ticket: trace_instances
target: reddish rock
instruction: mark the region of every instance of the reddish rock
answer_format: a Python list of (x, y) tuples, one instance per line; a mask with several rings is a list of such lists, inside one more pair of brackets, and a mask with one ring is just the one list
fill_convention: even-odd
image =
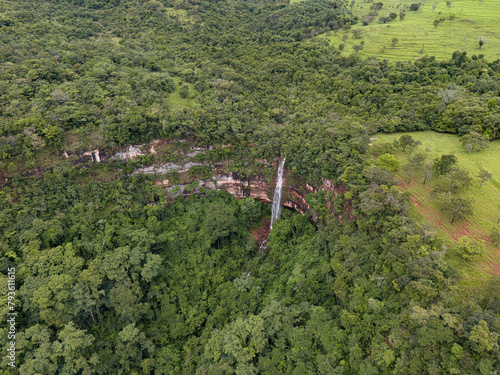
[(269, 218), (264, 218), (261, 225), (257, 228), (253, 229), (252, 232), (254, 242), (257, 246), (257, 252), (267, 252), (267, 247), (270, 229), (270, 225), (271, 221)]
[[(215, 187), (211, 181), (216, 180), (217, 190), (224, 190), (236, 198), (239, 199), (250, 197), (260, 201), (271, 203), (276, 181), (268, 182), (264, 175), (260, 174), (245, 176), (229, 173), (224, 173), (215, 176), (210, 180), (200, 180), (197, 188), (188, 190), (184, 190), (188, 185), (179, 186), (180, 190), (179, 195), (189, 195), (199, 193), (201, 188), (208, 188), (212, 189)], [(315, 188), (310, 184), (299, 181), (291, 183), (287, 175), (284, 178), (283, 198), (282, 205), (295, 210), (303, 214), (311, 210), (305, 199), (306, 195), (310, 193), (316, 193), (319, 191), (324, 191), (332, 193), (332, 197), (336, 198), (339, 193), (345, 193), (346, 189), (342, 186), (335, 186), (332, 180), (324, 180), (319, 188)], [(350, 200), (346, 200), (346, 217), (352, 219), (352, 206)], [(327, 206), (334, 215), (332, 202), (328, 202)], [(172, 187), (167, 189), (172, 192)]]

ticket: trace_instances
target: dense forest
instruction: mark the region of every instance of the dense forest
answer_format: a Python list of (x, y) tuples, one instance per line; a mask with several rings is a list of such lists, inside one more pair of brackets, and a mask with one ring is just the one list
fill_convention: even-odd
[[(338, 48), (317, 35), (347, 29), (361, 22), (349, 12), (348, 3), (340, 0), (309, 0), (291, 5), (286, 1), (174, 0), (21, 0), (0, 2), (0, 230), (2, 315), (9, 318), (9, 276), (15, 268), (15, 338), (9, 338), (9, 323), (0, 326), (0, 343), (5, 354), (15, 340), (15, 362), (3, 355), (0, 374), (24, 374), (494, 374), (500, 371), (500, 304), (497, 279), (493, 278), (472, 296), (463, 297), (459, 272), (446, 261), (442, 239), (410, 219), (408, 194), (397, 186), (393, 171), (373, 162), (368, 143), (373, 133), (430, 130), (495, 139), (500, 127), (500, 60), (486, 61), (482, 56), (456, 52), (445, 62), (426, 56), (414, 62), (391, 64), (385, 61), (340, 56)], [(155, 183), (155, 175), (133, 174), (134, 161), (87, 163), (63, 157), (63, 153), (78, 154), (97, 148), (111, 154), (129, 144), (141, 144), (155, 139), (187, 139), (200, 146), (230, 145), (230, 167), (240, 172), (252, 167), (255, 159), (273, 161), (286, 154), (286, 168), (295, 176), (317, 187), (326, 178), (346, 189), (335, 198), (323, 192), (306, 196), (312, 211), (303, 215), (286, 209), (273, 226), (266, 249), (259, 248), (251, 234), (270, 214), (270, 205), (250, 198), (237, 200), (222, 191), (211, 191), (167, 201), (167, 191)], [(347, 199), (354, 209), (349, 218), (344, 215)], [(218, 162), (216, 152), (206, 157)]]

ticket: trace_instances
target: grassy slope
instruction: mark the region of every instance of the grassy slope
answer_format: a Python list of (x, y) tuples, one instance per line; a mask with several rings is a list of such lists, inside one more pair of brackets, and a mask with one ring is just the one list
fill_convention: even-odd
[[(435, 203), (429, 200), (429, 192), (434, 182), (433, 179), (424, 186), (417, 175), (415, 180), (408, 184), (408, 180), (402, 171), (397, 175), (401, 186), (410, 192), (413, 204), (412, 215), (418, 221), (426, 220), (435, 226), (445, 239), (451, 242), (463, 235), (468, 235), (486, 242), (488, 254), (483, 261), (473, 264), (461, 260), (451, 252), (447, 255), (447, 259), (463, 270), (468, 280), (467, 284), (482, 282), (488, 275), (484, 273), (500, 275), (500, 256), (499, 249), (491, 245), (486, 239), (493, 228), (500, 226), (497, 222), (500, 215), (499, 201), (500, 185), (500, 164), (497, 159), (500, 154), (500, 141), (492, 142), (487, 150), (468, 154), (461, 144), (457, 135), (436, 133), (431, 131), (421, 132), (389, 134), (376, 134), (380, 139), (371, 142), (391, 141), (403, 134), (411, 134), (413, 138), (422, 142), (417, 151), (425, 152), (428, 146), (427, 161), (443, 154), (453, 154), (457, 157), (459, 166), (467, 170), (474, 179), (474, 183), (472, 187), (461, 195), (473, 198), (475, 202), (475, 216), (450, 224), (450, 218), (440, 212)], [(494, 176), (479, 189), (479, 179), (476, 177), (481, 168), (488, 170)], [(401, 161), (401, 165), (405, 164), (408, 156), (408, 151), (403, 154), (400, 149), (396, 157)]]
[(176, 88), (174, 92), (170, 93), (167, 99), (167, 105), (173, 109), (192, 108), (198, 106), (198, 102), (196, 98), (191, 99), (190, 97), (186, 98), (183, 98), (179, 95), (180, 87), (186, 84), (189, 86), (189, 92), (190, 96), (194, 94), (196, 97), (196, 90), (194, 89), (192, 84), (184, 82), (180, 85), (178, 84), (182, 81), (177, 77), (172, 77), (176, 85)]
[[(438, 59), (448, 60), (454, 51), (466, 51), (469, 56), (475, 54), (484, 54), (488, 62), (500, 58), (500, 24), (498, 20), (500, 16), (500, 0), (483, 0), (482, 4), (477, 0), (468, 0), (452, 1), (452, 6), (448, 8), (445, 0), (438, 0), (436, 10), (432, 10), (433, 4), (437, 1), (426, 1), (424, 6), (417, 12), (409, 12), (406, 7), (417, 1), (411, 0), (385, 0), (383, 8), (379, 12), (379, 17), (384, 16), (392, 12), (399, 14), (401, 9), (406, 9), (406, 17), (403, 22), (398, 19), (388, 24), (379, 24), (377, 19), (368, 26), (355, 25), (354, 28), (361, 28), (363, 32), (363, 39), (354, 39), (351, 31), (341, 32), (336, 35), (328, 36), (332, 44), (337, 46), (342, 43), (341, 37), (345, 33), (349, 35), (343, 54), (348, 55), (354, 53), (352, 46), (365, 40), (364, 50), (359, 53), (360, 57), (375, 57), (388, 60), (392, 62), (414, 60), (426, 55), (434, 56)], [(372, 3), (365, 3), (357, 0), (352, 12), (361, 18), (369, 12), (369, 8)], [(450, 24), (447, 20), (435, 29), (433, 21), (442, 17), (446, 18), (451, 14), (455, 14), (455, 20)], [(488, 40), (480, 51), (478, 45), (478, 39), (482, 34)], [(395, 37), (400, 40), (393, 49), (391, 40)], [(420, 54), (422, 43), (424, 44), (424, 53)]]

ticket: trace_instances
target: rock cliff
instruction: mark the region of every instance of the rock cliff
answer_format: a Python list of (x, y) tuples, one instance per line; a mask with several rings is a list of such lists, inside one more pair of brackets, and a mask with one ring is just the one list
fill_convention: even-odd
[[(169, 180), (158, 181), (158, 185), (168, 186), (167, 189), (173, 198), (180, 195), (186, 196), (199, 193), (204, 189), (224, 190), (236, 198), (239, 199), (250, 197), (262, 201), (271, 203), (276, 181), (269, 182), (264, 175), (260, 174), (247, 176), (229, 173), (215, 174), (211, 180), (198, 180), (196, 184), (169, 186)], [(282, 205), (295, 210), (303, 214), (310, 211), (310, 207), (305, 198), (307, 194), (320, 191), (331, 192), (334, 200), (339, 193), (345, 193), (346, 189), (342, 186), (335, 186), (332, 180), (324, 180), (319, 188), (315, 188), (308, 183), (298, 182), (291, 183), (287, 175), (285, 173), (283, 188), (284, 192), (283, 196)], [(351, 216), (352, 209), (350, 200), (346, 200), (346, 209), (348, 216)], [(330, 201), (328, 206), (333, 214), (333, 208)]]
[[(223, 172), (218, 165), (211, 165), (206, 162), (195, 162), (193, 158), (199, 153), (207, 152), (214, 147), (210, 146), (204, 149), (192, 147), (178, 153), (184, 156), (177, 162), (164, 162), (141, 168), (136, 169), (133, 174), (141, 173), (162, 175), (174, 170), (180, 173), (187, 172), (191, 166), (212, 166), (213, 175), (210, 179), (193, 181), (189, 184), (172, 186), (169, 180), (164, 178), (157, 180), (156, 184), (165, 187), (169, 193), (171, 200), (180, 195), (187, 196), (199, 193), (204, 189), (224, 190), (238, 199), (249, 197), (262, 201), (271, 203), (276, 183), (276, 177), (269, 179), (263, 174), (257, 174), (246, 176), (238, 174)], [(285, 170), (283, 185), (283, 192), (282, 205), (295, 210), (303, 214), (311, 210), (305, 198), (307, 194), (321, 191), (330, 192), (332, 199), (327, 204), (332, 214), (334, 214), (333, 201), (339, 193), (345, 193), (346, 189), (342, 185), (336, 186), (332, 180), (324, 180), (320, 186), (316, 187), (295, 178), (291, 181), (289, 174)], [(142, 145), (129, 146), (124, 150), (108, 158), (111, 160), (136, 158), (140, 155), (157, 154), (156, 148), (160, 148), (173, 141), (166, 141), (154, 140), (147, 148)], [(100, 157), (99, 150), (93, 150), (82, 154), (86, 157), (90, 157), (92, 161), (97, 162), (108, 160), (107, 156)], [(344, 204), (345, 213), (341, 214), (352, 218), (352, 203), (347, 199)], [(186, 143), (186, 140), (177, 140), (178, 143)], [(268, 161), (256, 160), (267, 165)]]

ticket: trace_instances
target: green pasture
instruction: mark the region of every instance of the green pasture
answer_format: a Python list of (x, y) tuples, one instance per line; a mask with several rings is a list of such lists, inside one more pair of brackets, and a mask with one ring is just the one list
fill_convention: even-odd
[(164, 8), (166, 15), (170, 16), (171, 17), (176, 17), (183, 25), (190, 24), (195, 23), (193, 22), (198, 22), (202, 25), (201, 19), (198, 17), (192, 17), (187, 14), (187, 10), (183, 9), (169, 8)]
[[(378, 134), (373, 138), (380, 137), (380, 139), (373, 139), (371, 143), (386, 141), (392, 141), (404, 134), (409, 134), (416, 140), (422, 141), (422, 145), (417, 147), (416, 152), (425, 152), (429, 161), (444, 154), (454, 154), (458, 160), (458, 166), (467, 170), (474, 179), (473, 185), (466, 191), (461, 193), (462, 196), (474, 199), (474, 215), (464, 220), (459, 220), (451, 224), (449, 216), (443, 214), (430, 198), (430, 191), (436, 179), (432, 179), (424, 186), (421, 181), (421, 175), (416, 175), (412, 181), (408, 184), (408, 178), (402, 171), (401, 166), (406, 163), (409, 154), (408, 150), (404, 153), (399, 149), (396, 155), (401, 164), (397, 176), (400, 185), (410, 193), (413, 204), (412, 214), (417, 221), (427, 220), (442, 234), (444, 239), (450, 244), (461, 236), (466, 235), (486, 242), (488, 253), (479, 267), (490, 273), (498, 273), (490, 268), (500, 261), (500, 255), (497, 248), (488, 243), (488, 236), (494, 228), (500, 228), (497, 222), (500, 216), (500, 163), (498, 162), (500, 154), (500, 142), (490, 142), (489, 148), (468, 154), (466, 150), (461, 144), (457, 135), (437, 133), (432, 131), (421, 132), (386, 134)], [(480, 188), (477, 176), (481, 168), (488, 171), (494, 176)], [(452, 256), (453, 261), (466, 264)], [(465, 268), (471, 265), (464, 265)]]
[[(189, 83), (183, 82), (177, 77), (172, 77), (176, 85), (175, 91), (169, 94), (166, 102), (169, 107), (173, 109), (192, 108), (198, 106), (198, 102), (196, 98), (196, 91), (193, 87), (193, 85)], [(189, 96), (186, 98), (182, 98), (179, 93), (181, 87), (186, 84), (189, 86)]]
[[(489, 62), (500, 58), (500, 0), (452, 0), (449, 8), (444, 0), (422, 2), (423, 6), (416, 12), (408, 10), (410, 4), (419, 2), (414, 0), (388, 0), (382, 1), (384, 5), (375, 20), (367, 26), (361, 26), (361, 20), (370, 10), (371, 4), (356, 0), (352, 10), (353, 14), (360, 17), (359, 23), (351, 28), (360, 28), (363, 32), (361, 39), (355, 39), (351, 30), (342, 30), (335, 34), (328, 35), (324, 34), (318, 36), (328, 38), (333, 45), (338, 46), (344, 42), (345, 47), (341, 54), (348, 55), (354, 53), (353, 46), (364, 41), (364, 49), (357, 54), (362, 58), (371, 57), (388, 60), (392, 62), (413, 60), (426, 56), (434, 56), (438, 59), (445, 60), (449, 59), (454, 51), (465, 51), (469, 56), (483, 54)], [(398, 18), (390, 23), (382, 24), (377, 22), (379, 17), (386, 16), (392, 12), (398, 14)], [(444, 18), (448, 19), (436, 28), (433, 24), (434, 20)], [(400, 10), (406, 10), (406, 17), (402, 22), (399, 18)], [(478, 39), (482, 36), (487, 40), (480, 50)], [(452, 13), (456, 18), (450, 23), (448, 18)], [(342, 39), (343, 34), (347, 34), (348, 38), (345, 43)], [(397, 38), (398, 42), (393, 48), (392, 39)], [(437, 5), (433, 11), (433, 4)]]

